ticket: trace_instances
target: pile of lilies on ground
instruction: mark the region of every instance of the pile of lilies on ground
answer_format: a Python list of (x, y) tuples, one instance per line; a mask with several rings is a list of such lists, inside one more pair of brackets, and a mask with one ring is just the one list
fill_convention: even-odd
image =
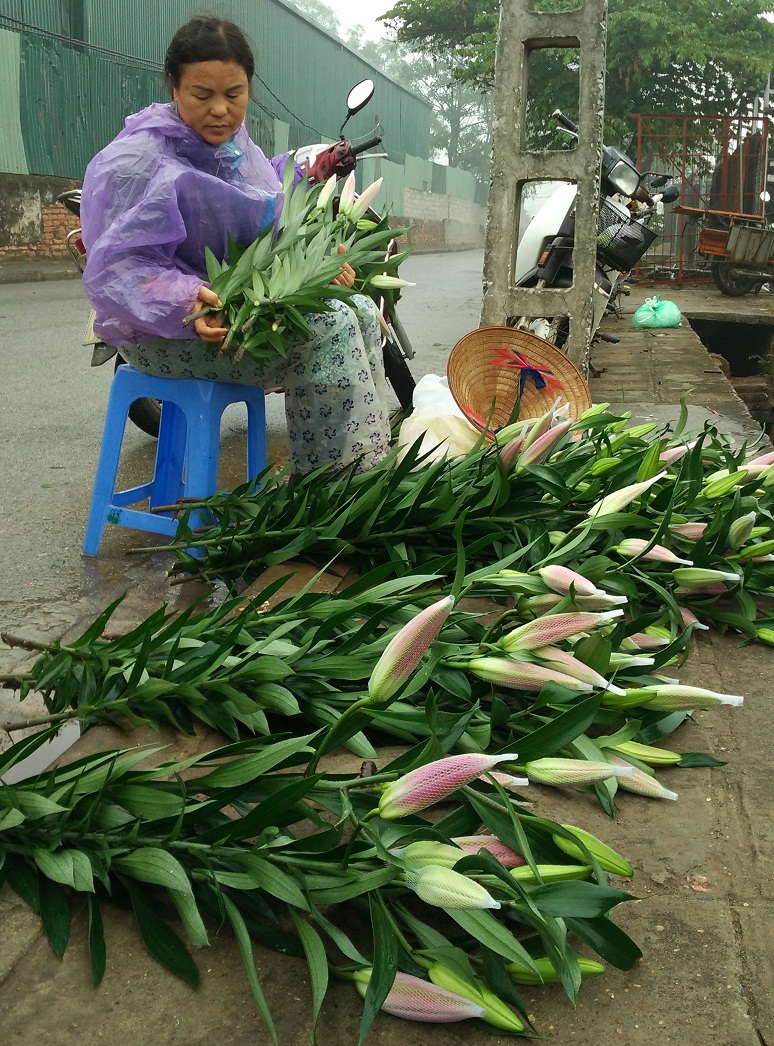
[[(0, 754), (0, 775), (6, 774), (67, 721), (217, 729), (230, 743), (192, 759), (146, 768), (148, 748), (105, 752), (3, 788), (0, 794), (0, 876), (34, 907), (57, 954), (67, 947), (71, 901), (85, 897), (94, 982), (105, 972), (101, 907), (110, 899), (130, 904), (148, 950), (175, 973), (197, 984), (193, 956), (169, 923), (177, 915), (190, 945), (208, 944), (206, 919), (233, 927), (257, 1004), (276, 1035), (254, 962), (253, 940), (307, 960), (316, 1026), (330, 977), (350, 979), (365, 998), (359, 1043), (380, 1010), (425, 1022), (477, 1020), (514, 1035), (531, 1031), (520, 986), (558, 981), (574, 1002), (583, 978), (634, 964), (641, 952), (609, 914), (632, 896), (607, 880), (634, 874), (628, 861), (568, 816), (562, 824), (540, 816), (540, 784), (595, 797), (612, 817), (622, 792), (675, 801), (667, 767), (720, 766), (710, 753), (677, 753), (660, 745), (694, 710), (742, 704), (742, 697), (681, 684), (673, 675), (696, 628), (736, 629), (745, 641), (773, 642), (772, 620), (755, 603), (774, 586), (774, 454), (735, 448), (712, 427), (684, 437), (685, 409), (675, 429), (639, 426), (596, 406), (575, 423), (550, 414), (484, 442), (464, 459), (423, 466), (412, 452), (366, 474), (327, 468), (288, 485), (282, 474), (192, 507), (176, 551), (182, 567), (232, 590), (219, 606), (171, 614), (162, 608), (126, 635), (103, 639), (113, 606), (74, 642), (41, 647), (38, 662), (5, 683), (44, 695), (49, 715), (34, 721), (41, 729)], [(266, 566), (301, 557), (323, 566), (342, 555), (361, 575), (335, 595), (306, 589), (280, 599), (284, 577), (240, 595)], [(335, 775), (324, 771), (326, 754), (343, 746), (363, 763), (358, 773)], [(381, 766), (384, 743), (399, 744), (401, 754)]]

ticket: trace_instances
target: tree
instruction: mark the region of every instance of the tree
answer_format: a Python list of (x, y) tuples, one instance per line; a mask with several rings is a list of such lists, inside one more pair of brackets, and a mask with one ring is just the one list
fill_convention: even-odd
[(289, 3), (310, 21), (335, 36), (341, 36), (341, 32), (339, 19), (322, 0), (289, 0)]
[(387, 75), (429, 101), (434, 112), (431, 127), (431, 155), (455, 167), (470, 171), (483, 182), (488, 182), (491, 141), (491, 92), (479, 85), (466, 82), (455, 65), (455, 57), (426, 47), (418, 52), (393, 40), (368, 40), (359, 26), (347, 35), (346, 43)]
[[(748, 107), (771, 72), (774, 49), (774, 25), (763, 16), (771, 0), (681, 0), (678, 10), (672, 0), (609, 0), (606, 116), (609, 124), (622, 129), (633, 113), (699, 113), (732, 115)], [(492, 85), (498, 13), (496, 0), (400, 0), (382, 18), (396, 33), (398, 39), (422, 50), (444, 48), (456, 57), (458, 75), (477, 84)], [(550, 113), (557, 105), (571, 115), (577, 114), (577, 53), (549, 48), (534, 53), (530, 71), (530, 101), (538, 111)], [(575, 0), (543, 0), (543, 9), (559, 11), (577, 7)]]

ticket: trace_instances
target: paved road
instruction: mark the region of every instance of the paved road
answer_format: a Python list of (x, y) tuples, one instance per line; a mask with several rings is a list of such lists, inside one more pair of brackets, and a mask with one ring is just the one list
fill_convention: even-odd
[[(3, 339), (0, 426), (2, 507), (0, 511), (0, 540), (3, 550), (3, 587), (0, 596), (0, 628), (42, 638), (53, 638), (63, 628), (128, 589), (140, 587), (150, 605), (169, 597), (169, 589), (158, 564), (145, 557), (126, 557), (125, 551), (142, 543), (136, 531), (107, 527), (99, 557), (83, 559), (80, 550), (110, 382), (111, 367), (89, 368), (89, 351), (80, 345), (88, 306), (79, 280), (53, 282), (0, 285), (0, 324), (14, 336)], [(404, 274), (417, 286), (407, 289), (400, 313), (416, 349), (415, 373), (444, 373), (446, 356), (456, 340), (479, 323), (483, 252), (473, 251), (447, 254), (424, 254), (408, 259)], [(241, 482), (243, 416), (236, 407), (225, 415), (223, 484)], [(129, 425), (126, 434), (124, 471), (130, 482), (140, 482), (151, 468), (155, 443)], [(277, 459), (284, 451), (284, 415), (280, 395), (269, 397), (270, 449)], [(0, 647), (0, 664), (16, 658)]]

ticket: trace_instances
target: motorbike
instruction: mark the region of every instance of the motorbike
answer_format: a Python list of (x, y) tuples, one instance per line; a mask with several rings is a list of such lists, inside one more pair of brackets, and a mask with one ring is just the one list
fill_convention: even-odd
[[(396, 394), (402, 411), (411, 408), (415, 382), (408, 363), (414, 354), (410, 341), (399, 318), (382, 295), (375, 291), (373, 296), (379, 310), (385, 374)], [(335, 157), (332, 168), (335, 173), (344, 173), (345, 169), (352, 169), (358, 157), (379, 145), (382, 136), (376, 135), (361, 143), (352, 143), (343, 135), (347, 122), (371, 100), (374, 92), (373, 80), (364, 80), (354, 86), (347, 95), (347, 115), (341, 126), (338, 143), (307, 146), (295, 152), (295, 161), (310, 171), (316, 159), (326, 152)], [(148, 435), (157, 439), (160, 425), (161, 405), (159, 401), (145, 398), (134, 401), (129, 411), (129, 417), (135, 425)], [(93, 329), (95, 315), (92, 309), (83, 341), (84, 346), (92, 345), (91, 366), (101, 366), (113, 359), (114, 370), (125, 363), (117, 347), (106, 345), (97, 338)], [(84, 271), (88, 259), (79, 227), (66, 234), (65, 244), (80, 272)], [(77, 217), (80, 217), (81, 189), (63, 191), (56, 199)], [(387, 249), (388, 258), (394, 256), (399, 250), (396, 240), (391, 240)], [(367, 215), (378, 222), (381, 218), (372, 208)]]
[(739, 212), (723, 211), (679, 205), (674, 212), (684, 215), (688, 222), (695, 223), (698, 228), (696, 252), (709, 263), (713, 280), (720, 291), (727, 296), (740, 297), (752, 292), (758, 293), (765, 284), (774, 280), (774, 224), (770, 224), (765, 217), (757, 217)]
[[(666, 185), (667, 177), (653, 172), (640, 173), (630, 158), (617, 147), (603, 146), (598, 225), (592, 341), (618, 341), (618, 337), (598, 331), (605, 311), (620, 312), (620, 296), (627, 293), (624, 277), (653, 244), (658, 235), (648, 225), (660, 205), (679, 199), (679, 187)], [(578, 187), (561, 181), (536, 212), (523, 234), (518, 246), (515, 267), (515, 286), (534, 287), (570, 287), (573, 281), (572, 250), (575, 240), (574, 203)], [(516, 320), (515, 327), (526, 327), (560, 347), (566, 342), (569, 332), (567, 317), (545, 317), (534, 319), (522, 317)], [(578, 126), (557, 109), (552, 114), (562, 132), (577, 140)], [(650, 190), (663, 187), (662, 191), (654, 193)], [(592, 375), (599, 373), (591, 364)]]

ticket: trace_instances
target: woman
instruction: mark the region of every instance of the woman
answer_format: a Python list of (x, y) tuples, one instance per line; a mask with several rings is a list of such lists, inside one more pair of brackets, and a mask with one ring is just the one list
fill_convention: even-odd
[[(127, 119), (124, 130), (90, 162), (85, 175), (81, 205), (82, 233), (88, 259), (83, 281), (96, 314), (95, 333), (108, 344), (118, 346), (127, 361), (145, 373), (284, 387), (291, 460), (299, 473), (329, 462), (347, 463), (362, 458), (361, 468), (372, 467), (387, 454), (390, 433), (377, 311), (371, 299), (358, 294), (349, 304), (332, 301), (333, 312), (307, 316), (314, 335), (307, 343), (290, 345), (287, 359), (260, 364), (245, 356), (236, 367), (218, 348), (226, 333), (219, 313), (211, 313), (184, 326), (185, 316), (221, 302), (205, 281), (205, 246), (220, 259), (226, 258), (228, 235), (245, 247), (276, 219), (283, 203), (280, 175), (288, 156), (268, 160), (248, 135), (244, 123), (254, 65), (251, 49), (238, 25), (221, 19), (197, 15), (177, 31), (166, 54), (165, 73), (173, 100), (171, 104), (153, 104)], [(355, 274), (342, 258), (342, 270), (335, 282), (352, 287)]]

